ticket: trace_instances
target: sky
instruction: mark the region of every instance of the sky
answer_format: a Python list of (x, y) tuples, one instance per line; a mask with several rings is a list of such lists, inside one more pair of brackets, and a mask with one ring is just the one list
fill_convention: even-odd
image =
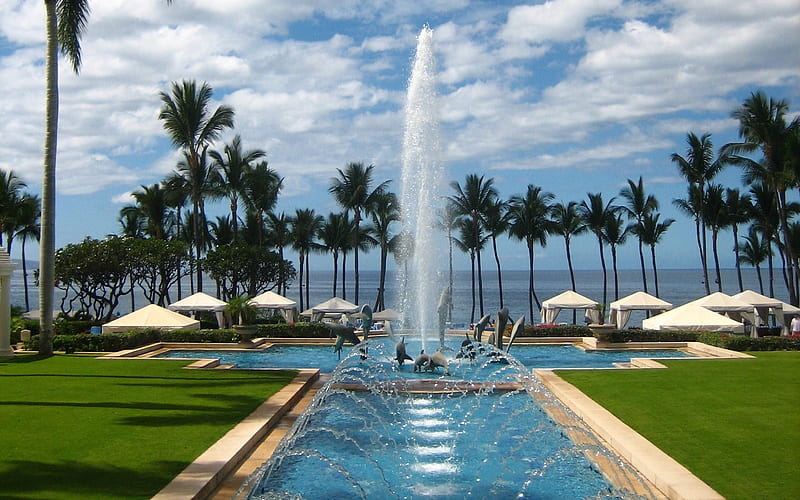
[[(392, 180), (390, 187), (399, 193), (405, 98), (417, 37), (423, 25), (433, 29), (445, 178), (461, 182), (472, 172), (493, 179), (502, 199), (524, 193), (528, 184), (540, 186), (563, 202), (585, 200), (588, 193), (602, 192), (605, 200), (617, 195), (628, 179), (643, 178), (646, 190), (659, 200), (662, 217), (677, 219), (657, 249), (660, 268), (698, 268), (693, 223), (673, 207), (672, 200), (686, 196), (686, 185), (669, 155), (686, 153), (686, 133), (711, 133), (715, 148), (737, 140), (738, 124), (729, 114), (757, 89), (790, 103), (790, 118), (800, 111), (800, 5), (797, 0), (695, 1), (554, 0), (541, 2), (439, 0), (410, 2), (339, 0), (225, 0), (178, 0), (168, 7), (164, 0), (94, 0), (82, 46), (84, 59), (78, 76), (61, 60), (57, 184), (56, 246), (119, 232), (118, 213), (140, 186), (157, 183), (172, 171), (179, 158), (158, 119), (161, 92), (180, 79), (205, 81), (215, 89), (213, 107), (223, 103), (235, 109), (235, 128), (225, 133), (214, 149), (240, 134), (245, 149), (264, 149), (270, 166), (285, 178), (277, 210), (292, 214), (296, 208), (313, 208), (322, 215), (340, 211), (327, 190), (338, 169), (355, 160), (374, 165), (375, 181)], [(35, 194), (40, 192), (44, 119), (44, 8), (42, 0), (0, 0), (0, 169), (15, 171)], [(587, 234), (573, 240), (573, 256), (578, 269), (599, 269), (597, 240)], [(536, 254), (537, 269), (566, 269), (563, 239), (554, 236)], [(502, 238), (499, 252), (505, 269), (528, 269), (525, 245)], [(619, 250), (619, 268), (638, 268), (637, 246), (632, 240)], [(728, 231), (719, 236), (723, 267), (733, 267), (733, 238)], [(721, 184), (746, 190), (737, 167), (730, 167), (717, 178)], [(314, 255), (310, 267), (323, 270), (331, 265), (330, 256)], [(377, 268), (377, 251), (361, 258), (362, 268)], [(227, 203), (211, 204), (210, 217), (227, 214)], [(456, 268), (469, 269), (469, 259), (457, 255)], [(39, 255), (35, 244), (28, 244), (29, 259)], [(19, 259), (19, 244), (15, 242), (11, 256)]]

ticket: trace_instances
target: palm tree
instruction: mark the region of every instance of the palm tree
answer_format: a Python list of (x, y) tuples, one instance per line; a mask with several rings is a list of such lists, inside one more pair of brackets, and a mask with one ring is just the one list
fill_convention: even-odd
[[(469, 219), (459, 218), (456, 227), (459, 233), (459, 237), (453, 237), (453, 242), (458, 249), (468, 254), (470, 258), (471, 268), (471, 305), (470, 322), (475, 323), (476, 295), (476, 273), (479, 277), (480, 270), (476, 270), (476, 257), (483, 248), (488, 238), (485, 236), (475, 235), (476, 228)], [(480, 315), (483, 316), (483, 311)]]
[(230, 201), (231, 218), (233, 229), (234, 241), (238, 241), (238, 221), (237, 210), (240, 196), (245, 196), (245, 178), (251, 167), (251, 163), (267, 155), (263, 150), (255, 149), (246, 151), (242, 150), (241, 137), (238, 133), (230, 143), (224, 146), (223, 152), (215, 151), (210, 151), (209, 155), (214, 162), (214, 167), (218, 175), (217, 181), (220, 187), (220, 191), (224, 192)]
[(780, 224), (775, 192), (770, 187), (763, 183), (758, 183), (750, 186), (750, 194), (753, 201), (751, 215), (753, 225), (761, 234), (768, 246), (770, 250), (767, 255), (769, 295), (774, 297), (774, 286), (773, 243), (778, 240), (777, 235), (779, 223)]
[(345, 243), (345, 239), (350, 236), (350, 227), (352, 224), (345, 213), (330, 213), (327, 219), (321, 226), (318, 231), (317, 236), (322, 249), (332, 254), (333, 262), (333, 281), (332, 296), (336, 295), (338, 272), (338, 263), (340, 252)]
[(600, 255), (601, 265), (603, 273), (603, 308), (607, 307), (607, 271), (605, 261), (603, 246), (603, 230), (608, 224), (608, 220), (613, 217), (620, 208), (612, 205), (616, 198), (613, 198), (604, 204), (601, 193), (588, 193), (588, 203), (585, 199), (579, 206), (581, 215), (588, 230), (592, 232), (596, 237), (598, 242)]
[(376, 196), (374, 203), (374, 207), (371, 214), (372, 220), (372, 225), (371, 229), (377, 241), (380, 251), (380, 267), (378, 293), (373, 311), (379, 311), (385, 309), (385, 286), (388, 256), (393, 235), (391, 229), (392, 223), (400, 221), (400, 208), (398, 199), (396, 194), (388, 191), (386, 191)]
[(541, 187), (529, 184), (525, 196), (515, 195), (509, 201), (509, 235), (521, 241), (525, 241), (528, 250), (529, 264), (529, 277), (528, 298), (531, 322), (533, 324), (534, 312), (533, 303), (536, 303), (537, 311), (541, 309), (541, 304), (536, 294), (535, 289), (534, 275), (535, 245), (546, 246), (548, 234), (555, 232), (555, 225), (550, 218), (554, 196), (551, 192), (544, 192)]
[(361, 162), (351, 162), (343, 170), (337, 168), (338, 178), (331, 179), (331, 185), (328, 190), (334, 197), (337, 203), (347, 211), (353, 211), (355, 228), (353, 246), (355, 254), (354, 259), (354, 287), (355, 303), (359, 302), (359, 250), (361, 246), (358, 240), (360, 233), (360, 228), (363, 212), (368, 211), (374, 204), (374, 198), (385, 189), (389, 181), (382, 182), (373, 190), (371, 190), (373, 165), (366, 166)]
[(610, 246), (612, 257), (612, 266), (614, 274), (614, 296), (615, 300), (619, 300), (619, 288), (617, 264), (617, 246), (623, 244), (627, 238), (628, 230), (625, 226), (621, 215), (617, 212), (607, 219), (601, 231), (604, 239)]
[[(796, 143), (800, 127), (800, 117), (795, 117), (790, 124), (786, 122), (789, 106), (785, 100), (774, 100), (759, 90), (751, 94), (742, 105), (731, 112), (731, 117), (739, 120), (739, 136), (744, 142), (725, 145), (724, 150), (732, 156), (732, 162), (745, 168), (745, 181), (761, 180), (775, 192), (780, 225), (779, 230), (783, 237), (780, 242), (789, 264), (788, 282), (789, 300), (792, 305), (798, 305), (798, 292), (796, 288), (799, 279), (796, 253), (789, 235), (789, 212), (786, 196), (786, 189), (796, 185), (797, 180), (791, 167), (792, 159), (791, 144)], [(757, 162), (740, 155), (761, 150), (764, 162)]]
[[(691, 189), (696, 186), (700, 200), (704, 200), (706, 195), (706, 185), (722, 170), (727, 160), (727, 154), (721, 155), (715, 160), (713, 150), (713, 144), (711, 140), (711, 134), (707, 133), (699, 137), (690, 131), (687, 135), (687, 147), (686, 158), (674, 152), (670, 158), (678, 167), (679, 171), (687, 180)], [(706, 230), (704, 217), (694, 219), (699, 224), (701, 263), (706, 290), (706, 294), (710, 293), (710, 289), (708, 276)]]
[(741, 269), (739, 254), (739, 242), (738, 229), (739, 225), (749, 222), (751, 217), (752, 207), (751, 198), (747, 195), (742, 195), (738, 189), (728, 187), (725, 191), (725, 201), (724, 203), (726, 219), (732, 230), (734, 242), (734, 250), (738, 282), (740, 292), (744, 291)]
[[(458, 213), (456, 207), (448, 201), (443, 208), (438, 221), (438, 226), (446, 232), (448, 243), (448, 265), (449, 289), (451, 292), (451, 298), (454, 288), (453, 250), (454, 241), (453, 240), (453, 230), (457, 227), (458, 217)], [(448, 311), (448, 321), (452, 322), (453, 301), (450, 300)]]
[(704, 201), (705, 203), (704, 194), (696, 184), (690, 184), (688, 187), (687, 199), (673, 199), (673, 205), (694, 220), (696, 233), (696, 241), (699, 251), (703, 273), (703, 282), (706, 290), (706, 294), (710, 294), (710, 286), (708, 281), (707, 264), (705, 256), (705, 238), (703, 234), (704, 228)]
[[(571, 254), (571, 238), (585, 232), (587, 228), (580, 216), (578, 212), (578, 203), (572, 201), (567, 204), (561, 203), (556, 203), (552, 205), (551, 216), (553, 223), (553, 232), (562, 236), (565, 242), (565, 250), (570, 277), (572, 291), (577, 291)], [(577, 319), (577, 311), (573, 309), (573, 324), (575, 324)]]
[(120, 217), (118, 218), (121, 228), (121, 236), (133, 238), (144, 238), (144, 222), (141, 214), (138, 210), (132, 209), (123, 209), (120, 212)]
[(13, 235), (16, 224), (15, 220), (19, 209), (19, 203), (23, 196), (22, 189), (28, 186), (15, 174), (13, 170), (5, 171), (0, 169), (0, 246), (3, 246), (3, 234), (9, 235), (8, 242), (6, 250), (10, 253), (11, 239)]
[(174, 146), (184, 150), (188, 172), (187, 179), (192, 187), (192, 199), (195, 216), (194, 221), (194, 229), (197, 266), (197, 278), (198, 290), (202, 292), (202, 271), (199, 263), (204, 243), (200, 238), (205, 231), (201, 228), (201, 215), (204, 223), (204, 214), (201, 205), (207, 187), (204, 182), (209, 178), (202, 160), (207, 146), (219, 137), (224, 130), (234, 126), (234, 110), (230, 107), (222, 104), (209, 114), (208, 106), (214, 93), (212, 87), (204, 82), (198, 90), (195, 80), (185, 80), (180, 83), (172, 82), (171, 95), (164, 92), (160, 93), (162, 104), (158, 118), (163, 121), (163, 127), (167, 132)]
[(637, 184), (631, 179), (627, 180), (628, 186), (622, 188), (619, 195), (626, 200), (626, 205), (622, 205), (622, 209), (632, 222), (630, 229), (633, 233), (637, 235), (638, 243), (638, 247), (644, 292), (648, 292), (643, 247), (640, 232), (633, 230), (636, 228), (641, 228), (645, 215), (654, 210), (658, 210), (658, 202), (654, 196), (645, 194), (642, 177), (640, 176)]
[(504, 200), (496, 199), (488, 207), (484, 214), (483, 219), (484, 226), (491, 238), (493, 252), (497, 268), (499, 295), (499, 304), (501, 309), (504, 307), (502, 275), (500, 261), (497, 249), (497, 237), (505, 233), (508, 229), (509, 224), (508, 219), (508, 205)]
[[(309, 299), (309, 267), (308, 258), (311, 251), (316, 250), (319, 246), (315, 239), (323, 222), (323, 217), (316, 214), (313, 209), (296, 209), (294, 217), (290, 221), (292, 236), (292, 247), (298, 252), (299, 274), (300, 309), (310, 306)], [(305, 302), (303, 295), (304, 285), (305, 287)], [(305, 275), (305, 284), (303, 281)]]
[(258, 226), (258, 245), (264, 245), (264, 235), (265, 215), (271, 212), (277, 203), (279, 194), (283, 187), (283, 178), (278, 176), (277, 172), (269, 167), (266, 160), (255, 165), (246, 172), (244, 179), (243, 199), (246, 207), (256, 213)]
[(172, 211), (168, 203), (168, 193), (158, 184), (154, 184), (150, 186), (141, 185), (141, 189), (132, 193), (136, 204), (122, 209), (124, 211), (133, 210), (137, 210), (140, 214), (144, 229), (145, 234), (156, 239), (165, 240), (174, 223)]
[(40, 234), (40, 227), (41, 207), (39, 198), (35, 195), (24, 195), (16, 216), (17, 224), (15, 236), (22, 239), (21, 254), (25, 305), (26, 311), (30, 310), (28, 287), (28, 278), (26, 256), (26, 244), (29, 239), (34, 239), (38, 241)]
[(771, 256), (771, 248), (767, 239), (762, 239), (761, 233), (755, 225), (751, 225), (746, 236), (743, 238), (745, 242), (737, 244), (738, 252), (738, 258), (740, 262), (754, 267), (756, 271), (759, 283), (761, 295), (765, 293), (760, 265)]
[(712, 252), (714, 260), (716, 276), (715, 280), (717, 284), (718, 291), (721, 292), (723, 288), (719, 261), (718, 246), (718, 237), (720, 229), (726, 225), (724, 208), (723, 187), (718, 184), (712, 184), (707, 187), (704, 205), (703, 215), (707, 226), (710, 226), (712, 233)]
[(217, 216), (215, 221), (209, 221), (209, 223), (212, 239), (216, 247), (227, 246), (234, 244), (233, 225), (229, 215), (224, 216)]
[(657, 245), (670, 226), (674, 223), (674, 219), (667, 219), (663, 222), (659, 222), (660, 214), (654, 212), (646, 214), (641, 227), (641, 233), (642, 239), (645, 244), (650, 246), (655, 288), (655, 295), (659, 297), (659, 286), (656, 262), (656, 254), (655, 249)]
[[(162, 183), (166, 192), (167, 205), (175, 211), (175, 233), (174, 237), (179, 241), (185, 241), (185, 232), (182, 212), (190, 196), (190, 187), (185, 178), (176, 172), (172, 172)], [(183, 273), (177, 280), (177, 298), (179, 301), (182, 297), (182, 283)], [(191, 251), (187, 257), (191, 258)]]
[(459, 216), (469, 220), (473, 227), (470, 233), (475, 240), (470, 246), (476, 253), (478, 289), (480, 308), (480, 315), (484, 316), (484, 309), (482, 279), (482, 269), (480, 251), (483, 245), (479, 244), (480, 240), (484, 238), (483, 231), (483, 218), (497, 198), (497, 190), (493, 187), (494, 179), (485, 179), (474, 174), (468, 174), (463, 187), (456, 181), (451, 182), (450, 186), (455, 190), (456, 194), (447, 198), (454, 207)]
[[(266, 223), (268, 234), (267, 245), (276, 249), (280, 257), (282, 263), (284, 260), (284, 248), (291, 244), (290, 219), (283, 212), (276, 214), (271, 211), (267, 213)], [(284, 296), (287, 292), (287, 284), (283, 266), (281, 266), (278, 287), (278, 293)]]
[(70, 63), (74, 72), (78, 74), (81, 63), (81, 38), (85, 30), (89, 12), (88, 0), (45, 0), (46, 51), (45, 64), (46, 86), (44, 157), (42, 181), (40, 249), (39, 294), (40, 324), (39, 354), (49, 356), (53, 353), (52, 338), (52, 312), (54, 308), (55, 214), (55, 188), (59, 93), (58, 74), (58, 51), (64, 54)]

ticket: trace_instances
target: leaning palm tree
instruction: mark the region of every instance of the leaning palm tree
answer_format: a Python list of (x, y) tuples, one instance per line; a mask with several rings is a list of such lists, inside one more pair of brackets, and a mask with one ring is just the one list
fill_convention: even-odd
[(380, 250), (380, 267), (378, 293), (373, 310), (378, 311), (385, 309), (385, 286), (388, 256), (392, 237), (392, 225), (400, 220), (400, 211), (399, 202), (396, 194), (385, 190), (374, 199), (375, 204), (371, 214), (372, 220), (372, 224), (371, 228)]
[(751, 213), (752, 225), (756, 227), (761, 234), (771, 251), (767, 254), (768, 282), (769, 296), (774, 296), (774, 281), (773, 244), (779, 241), (778, 234), (780, 222), (777, 205), (776, 194), (770, 187), (763, 183), (758, 183), (750, 186), (750, 194), (753, 201)]
[(15, 237), (21, 238), (21, 256), (25, 305), (26, 311), (30, 311), (30, 306), (28, 288), (28, 277), (26, 257), (26, 244), (29, 239), (34, 239), (38, 241), (40, 234), (40, 227), (41, 207), (39, 198), (35, 195), (26, 195), (23, 198), (18, 210), (16, 219), (17, 225), (15, 233)]
[[(198, 88), (195, 80), (185, 80), (180, 83), (172, 82), (170, 95), (165, 92), (160, 93), (162, 104), (158, 118), (163, 121), (163, 127), (167, 132), (174, 146), (183, 150), (187, 161), (186, 166), (192, 187), (192, 198), (194, 213), (204, 215), (201, 205), (207, 187), (199, 180), (207, 178), (201, 160), (207, 146), (219, 137), (224, 130), (234, 126), (234, 111), (230, 106), (220, 105), (211, 113), (208, 107), (213, 94), (213, 88), (205, 82)], [(194, 224), (195, 245), (197, 265), (197, 278), (198, 290), (202, 292), (202, 270), (199, 264), (204, 242), (198, 239), (204, 231), (201, 227), (201, 217), (195, 217)]]
[(535, 300), (537, 311), (541, 309), (541, 304), (536, 294), (534, 278), (535, 245), (546, 246), (548, 234), (555, 232), (555, 225), (550, 218), (554, 196), (551, 192), (544, 192), (540, 186), (528, 185), (526, 194), (513, 196), (509, 201), (509, 235), (521, 241), (525, 241), (528, 250), (529, 276), (528, 298), (531, 324), (533, 323), (534, 313), (533, 304)]
[(477, 243), (485, 237), (483, 219), (485, 215), (497, 198), (498, 194), (493, 185), (495, 179), (484, 179), (484, 176), (478, 176), (474, 174), (468, 174), (463, 187), (454, 180), (450, 185), (456, 193), (448, 198), (449, 202), (454, 206), (459, 216), (468, 220), (474, 226), (470, 233), (475, 240), (471, 246), (476, 252), (479, 304), (481, 317), (484, 315), (484, 309), (482, 279), (482, 268), (480, 250), (482, 246)]
[(695, 224), (696, 241), (699, 251), (703, 276), (703, 282), (706, 290), (706, 294), (710, 294), (710, 286), (708, 281), (708, 277), (705, 245), (705, 237), (703, 236), (704, 226), (704, 193), (696, 184), (689, 184), (688, 189), (687, 198), (683, 199), (673, 199), (673, 205), (694, 220)]
[(225, 193), (230, 202), (231, 222), (232, 220), (234, 241), (238, 241), (238, 226), (239, 220), (237, 213), (240, 197), (246, 196), (245, 189), (246, 183), (245, 178), (253, 163), (267, 154), (261, 149), (243, 150), (240, 134), (236, 134), (230, 143), (225, 145), (222, 152), (214, 150), (210, 151), (209, 156), (213, 159), (215, 169), (218, 175), (217, 181), (221, 192)]
[(613, 205), (615, 198), (613, 198), (606, 203), (603, 202), (602, 193), (588, 193), (588, 200), (582, 201), (579, 207), (581, 216), (588, 230), (592, 232), (597, 238), (599, 248), (601, 265), (603, 274), (603, 308), (607, 307), (607, 271), (604, 254), (604, 244), (603, 229), (608, 225), (608, 221), (613, 217), (620, 208)]
[[(475, 226), (467, 219), (462, 218), (458, 220), (456, 228), (460, 236), (452, 238), (456, 248), (468, 254), (470, 258), (471, 268), (471, 304), (470, 323), (475, 323), (476, 301), (476, 275), (479, 275), (479, 271), (476, 267), (476, 260), (477, 256), (482, 249), (488, 238), (483, 235), (475, 235)], [(483, 311), (480, 315), (483, 316)]]
[(343, 169), (337, 169), (339, 177), (331, 179), (329, 191), (334, 197), (337, 203), (347, 211), (353, 211), (355, 228), (353, 245), (354, 253), (354, 287), (355, 303), (359, 302), (359, 250), (361, 246), (358, 240), (360, 231), (360, 225), (365, 211), (369, 211), (374, 204), (374, 198), (385, 189), (390, 181), (385, 181), (379, 184), (376, 188), (372, 189), (374, 165), (364, 166), (363, 162), (351, 162)]
[(737, 244), (738, 252), (738, 258), (740, 262), (751, 266), (755, 268), (757, 275), (761, 294), (765, 294), (761, 270), (761, 264), (770, 257), (771, 253), (770, 243), (765, 239), (761, 237), (761, 233), (755, 225), (749, 227), (748, 233), (743, 239), (742, 243)]
[[(174, 226), (175, 230), (173, 237), (178, 241), (185, 241), (185, 236), (184, 221), (182, 215), (190, 195), (190, 187), (184, 177), (174, 172), (162, 181), (168, 206), (175, 211), (175, 222)], [(182, 283), (183, 273), (177, 280), (177, 298), (179, 301), (182, 297)], [(188, 257), (191, 258), (191, 247), (187, 247), (189, 251)]]
[[(438, 219), (437, 226), (446, 232), (448, 243), (448, 281), (451, 294), (454, 289), (453, 249), (454, 244), (453, 239), (453, 230), (456, 228), (458, 220), (458, 211), (454, 204), (447, 202), (442, 210)], [(448, 321), (452, 322), (453, 302), (451, 299), (448, 307)]]
[(674, 223), (674, 219), (667, 219), (659, 223), (660, 213), (652, 212), (645, 216), (641, 229), (641, 233), (642, 239), (645, 244), (650, 246), (655, 288), (655, 295), (659, 297), (659, 285), (656, 261), (656, 253), (655, 249), (657, 245), (670, 226)]
[(637, 235), (639, 256), (642, 275), (643, 289), (644, 293), (648, 291), (643, 248), (643, 243), (635, 228), (640, 228), (646, 214), (654, 210), (658, 210), (658, 203), (656, 199), (653, 195), (646, 195), (641, 175), (637, 183), (630, 179), (627, 180), (628, 186), (621, 188), (620, 195), (627, 203), (621, 207), (631, 222), (630, 230)]
[(719, 259), (718, 246), (718, 238), (720, 230), (728, 225), (725, 215), (726, 215), (723, 196), (723, 187), (718, 184), (712, 184), (707, 187), (704, 205), (703, 215), (707, 226), (711, 228), (712, 238), (712, 252), (715, 268), (717, 291), (721, 292), (723, 288)]
[(174, 215), (169, 205), (168, 195), (167, 191), (158, 184), (154, 184), (150, 186), (142, 185), (140, 190), (134, 191), (132, 195), (135, 201), (135, 205), (133, 208), (140, 212), (144, 225), (144, 230), (146, 235), (156, 239), (165, 240), (171, 229), (174, 223)]

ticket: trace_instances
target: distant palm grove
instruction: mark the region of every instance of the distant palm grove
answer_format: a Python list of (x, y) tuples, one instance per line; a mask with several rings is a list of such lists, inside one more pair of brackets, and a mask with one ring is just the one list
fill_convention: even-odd
[[(55, 281), (70, 299), (62, 301), (62, 309), (81, 310), (98, 317), (110, 317), (122, 297), (140, 289), (151, 302), (166, 304), (187, 294), (212, 288), (203, 282), (204, 274), (214, 280), (213, 291), (223, 300), (256, 294), (271, 289), (283, 294), (296, 282), (301, 310), (309, 307), (309, 256), (312, 252), (330, 254), (333, 274), (332, 295), (373, 304), (375, 310), (383, 310), (387, 262), (390, 254), (400, 266), (413, 254), (414, 241), (403, 231), (398, 200), (390, 180), (374, 179), (374, 166), (353, 161), (335, 170), (328, 189), (342, 211), (322, 215), (313, 208), (296, 209), (292, 214), (275, 212), (284, 179), (267, 165), (265, 150), (246, 148), (238, 134), (227, 144), (215, 143), (223, 132), (234, 127), (234, 110), (228, 106), (209, 107), (213, 92), (208, 83), (173, 82), (169, 92), (161, 92), (160, 122), (182, 157), (172, 173), (158, 184), (144, 185), (132, 193), (134, 202), (119, 211), (120, 233), (100, 241), (88, 239), (61, 249), (55, 255)], [(739, 141), (714, 150), (710, 134), (687, 133), (685, 151), (671, 154), (671, 161), (687, 182), (686, 197), (669, 201), (694, 222), (696, 243), (707, 294), (722, 287), (719, 262), (720, 231), (732, 230), (740, 291), (742, 287), (740, 265), (755, 267), (762, 292), (774, 296), (774, 280), (784, 282), (792, 304), (798, 305), (800, 229), (800, 205), (787, 202), (787, 190), (800, 188), (800, 125), (797, 118), (788, 123), (789, 104), (756, 91), (730, 114), (739, 121)], [(545, 188), (530, 184), (525, 191), (504, 198), (495, 189), (493, 179), (471, 173), (461, 181), (451, 181), (445, 209), (438, 219), (450, 242), (451, 261), (454, 249), (469, 254), (472, 270), (472, 315), (484, 313), (483, 271), (488, 253), (499, 278), (499, 304), (503, 307), (502, 261), (497, 249), (497, 238), (506, 237), (525, 243), (529, 260), (529, 318), (541, 307), (533, 272), (536, 249), (555, 237), (563, 241), (573, 291), (575, 287), (570, 245), (573, 237), (586, 232), (594, 237), (604, 278), (602, 304), (618, 298), (617, 249), (626, 242), (637, 245), (643, 290), (659, 296), (656, 250), (674, 221), (660, 217), (658, 200), (647, 192), (643, 179), (630, 179), (618, 193), (587, 193), (586, 199), (557, 201)], [(26, 241), (39, 235), (40, 198), (24, 191), (26, 184), (12, 171), (0, 173), (0, 240), (9, 250), (16, 239), (21, 241), (23, 261)], [(380, 253), (380, 280), (377, 294), (365, 297), (359, 288), (359, 253), (374, 251)], [(728, 167), (741, 168), (744, 189), (714, 183), (716, 174)], [(229, 212), (211, 217), (205, 212), (207, 200), (229, 201)], [(298, 253), (296, 264), (284, 258), (287, 247)], [(181, 290), (181, 278), (190, 276), (189, 291)], [(28, 304), (27, 272), (24, 268), (26, 308)]]

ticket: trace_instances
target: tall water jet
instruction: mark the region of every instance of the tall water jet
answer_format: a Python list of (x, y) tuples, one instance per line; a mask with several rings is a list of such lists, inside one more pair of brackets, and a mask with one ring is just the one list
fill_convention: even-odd
[(423, 337), (423, 347), (427, 349), (426, 342), (438, 321), (437, 314), (438, 301), (446, 282), (444, 274), (446, 249), (446, 237), (438, 222), (444, 205), (443, 166), (441, 159), (441, 152), (436, 84), (436, 65), (433, 50), (433, 32), (427, 25), (420, 33), (407, 93), (402, 164), (401, 214), (404, 231), (410, 240), (404, 260), (407, 266), (399, 272), (400, 287), (407, 326), (421, 332)]

